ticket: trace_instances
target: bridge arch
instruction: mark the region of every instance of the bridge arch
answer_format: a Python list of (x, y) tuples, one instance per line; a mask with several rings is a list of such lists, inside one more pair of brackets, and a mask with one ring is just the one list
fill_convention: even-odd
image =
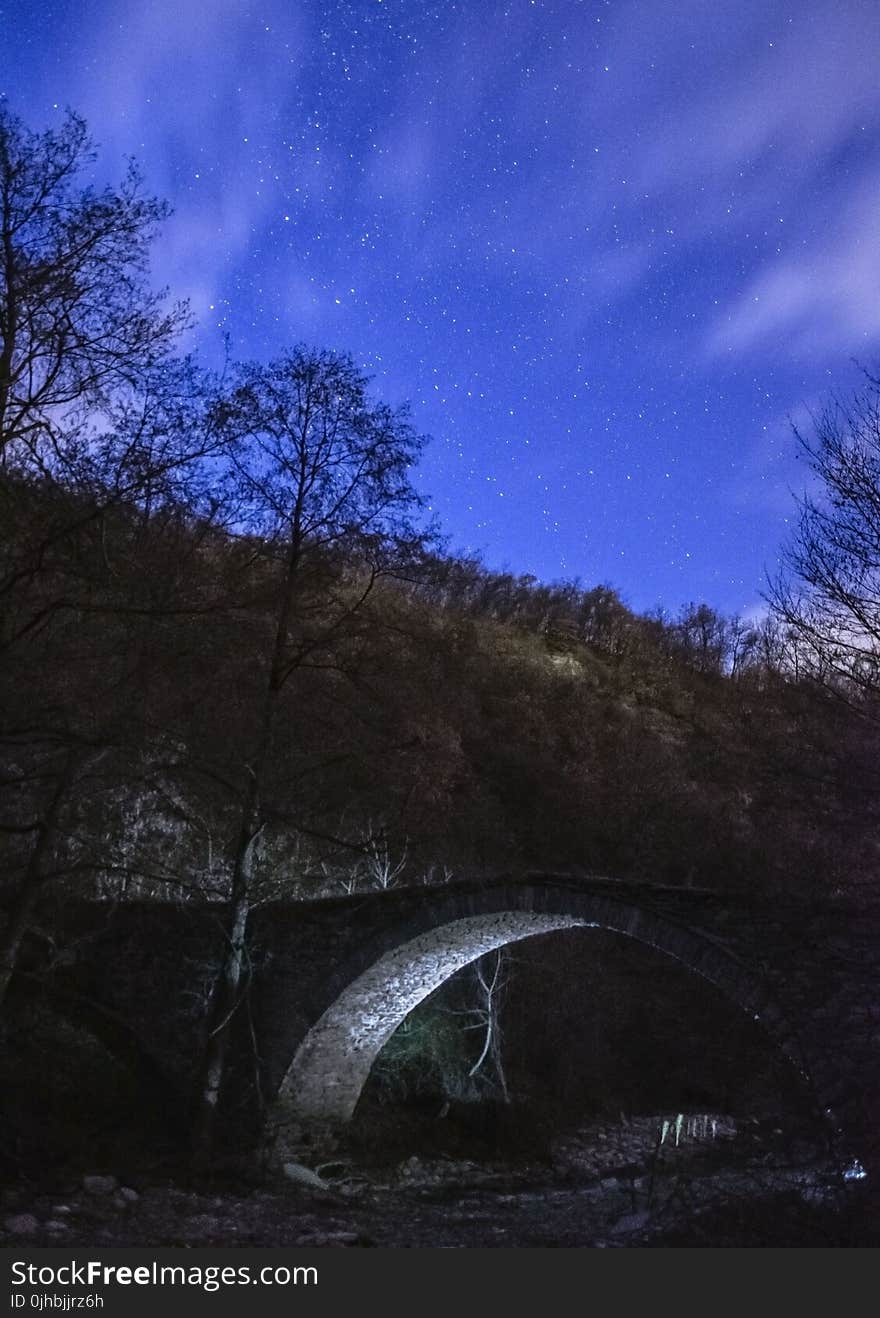
[(401, 925), (388, 929), (356, 966), (336, 976), (343, 986), (302, 1039), (281, 1082), (270, 1124), (271, 1138), (282, 1146), (303, 1146), (326, 1139), (328, 1130), (343, 1127), (351, 1118), (376, 1056), (406, 1016), (455, 972), (490, 951), (525, 938), (561, 930), (592, 927), (623, 934), (677, 959), (683, 966), (717, 986), (728, 999), (758, 1020), (799, 1072), (806, 1074), (800, 1050), (765, 980), (712, 935), (679, 922), (652, 906), (600, 891), (543, 883), (513, 884), (487, 892), (425, 894), (417, 912)]

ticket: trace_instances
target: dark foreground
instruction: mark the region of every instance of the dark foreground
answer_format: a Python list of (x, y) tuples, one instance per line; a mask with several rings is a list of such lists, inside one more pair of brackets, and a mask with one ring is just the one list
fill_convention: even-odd
[(170, 1167), (46, 1175), (5, 1189), (0, 1202), (0, 1244), (32, 1246), (277, 1247), (658, 1247), (847, 1247), (880, 1245), (880, 1222), (866, 1181), (846, 1181), (826, 1153), (808, 1139), (753, 1125), (739, 1128), (728, 1118), (703, 1116), (671, 1118), (661, 1144), (664, 1118), (645, 1117), (593, 1123), (556, 1140), (541, 1156), (464, 1157), (441, 1153), (392, 1159), (356, 1148), (313, 1170), (291, 1165), (286, 1174), (267, 1178), (231, 1164), (194, 1184)]

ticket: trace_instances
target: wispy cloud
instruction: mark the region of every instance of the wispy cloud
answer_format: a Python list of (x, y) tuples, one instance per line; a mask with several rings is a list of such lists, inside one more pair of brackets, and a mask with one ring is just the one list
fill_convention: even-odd
[[(613, 201), (617, 229), (665, 231), (673, 241), (666, 256), (655, 241), (655, 259), (688, 261), (698, 249), (706, 267), (717, 252), (719, 312), (707, 317), (702, 330), (706, 355), (759, 353), (782, 335), (790, 352), (815, 357), (833, 350), (853, 350), (880, 334), (880, 105), (876, 82), (880, 51), (880, 7), (872, 0), (809, 0), (786, 11), (762, 2), (710, 6), (698, 0), (646, 5), (637, 1), (620, 9), (598, 54), (607, 73), (606, 95), (585, 98), (582, 123), (598, 140), (607, 139), (608, 170), (601, 178), (600, 194)], [(731, 279), (735, 246), (740, 269), (739, 288)]]
[(762, 265), (744, 289), (735, 294), (710, 328), (705, 345), (709, 357), (760, 350), (782, 341), (791, 355), (817, 358), (835, 351), (854, 351), (880, 337), (880, 172), (876, 178), (861, 181), (853, 196), (841, 204), (841, 215), (826, 231)]
[(257, 229), (274, 210), (282, 211), (285, 189), (290, 181), (278, 169), (277, 137), (284, 134), (280, 116), (300, 66), (304, 32), (296, 6), (268, 4), (262, 17), (233, 0), (152, 0), (151, 4), (105, 8), (101, 21), (81, 30), (78, 70), (71, 98), (93, 126), (101, 143), (103, 166), (124, 155), (134, 155), (144, 167), (152, 190), (175, 199), (175, 214), (162, 237), (161, 266), (176, 294), (190, 297), (196, 314), (204, 314), (214, 299), (221, 274), (245, 252)]

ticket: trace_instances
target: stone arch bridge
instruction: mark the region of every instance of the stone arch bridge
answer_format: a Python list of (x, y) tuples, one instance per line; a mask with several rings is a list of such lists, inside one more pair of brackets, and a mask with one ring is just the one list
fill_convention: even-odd
[[(676, 959), (690, 972), (709, 981), (757, 1022), (800, 1073), (845, 1156), (856, 1156), (880, 1178), (880, 902), (839, 897), (814, 900), (734, 894), (585, 877), (535, 875), (456, 883), (439, 888), (394, 889), (308, 903), (277, 903), (254, 910), (250, 925), (251, 975), (246, 1027), (239, 1022), (240, 1054), (257, 1052), (275, 1157), (322, 1141), (349, 1120), (376, 1055), (407, 1014), (454, 972), (488, 951), (528, 937), (564, 929), (593, 927), (624, 934)], [(194, 994), (193, 973), (207, 984), (224, 936), (222, 907), (120, 906), (76, 918), (95, 925), (87, 958), (67, 986), (117, 1020), (121, 1015), (183, 1074), (198, 1049), (180, 1002)]]

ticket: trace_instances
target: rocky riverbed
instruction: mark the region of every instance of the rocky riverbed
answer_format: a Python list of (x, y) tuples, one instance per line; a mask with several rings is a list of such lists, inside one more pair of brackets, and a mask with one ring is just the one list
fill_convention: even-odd
[(0, 1244), (37, 1246), (168, 1246), (495, 1247), (798, 1246), (880, 1244), (863, 1185), (849, 1181), (814, 1141), (766, 1126), (742, 1125), (720, 1114), (672, 1114), (592, 1123), (555, 1139), (541, 1158), (506, 1156), (494, 1159), (415, 1153), (397, 1161), (346, 1156), (308, 1169), (296, 1164), (269, 1179), (227, 1168), (196, 1184), (154, 1170), (94, 1171), (8, 1187), (0, 1199)]

